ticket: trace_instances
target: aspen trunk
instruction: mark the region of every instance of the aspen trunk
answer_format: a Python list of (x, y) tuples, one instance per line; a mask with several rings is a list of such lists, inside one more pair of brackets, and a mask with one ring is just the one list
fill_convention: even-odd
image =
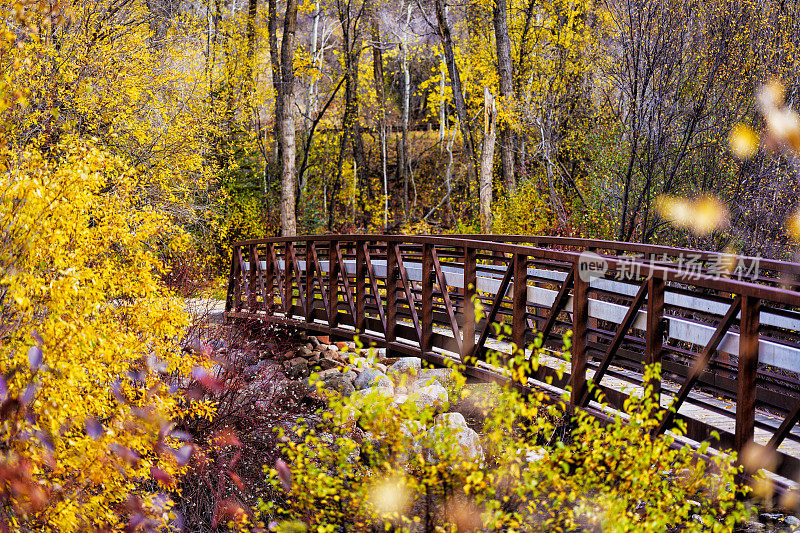
[(294, 82), (293, 59), (295, 48), (295, 36), (298, 4), (298, 0), (288, 0), (287, 4), (281, 48), (281, 100), (279, 121), (282, 156), (281, 189), (282, 193), (281, 204), (282, 236), (293, 236), (297, 235), (295, 203), (295, 170), (296, 148), (294, 109)]
[(273, 154), (272, 152), (273, 163), (282, 165), (281, 148), (280, 117), (283, 115), (280, 109), (282, 98), (282, 91), (280, 58), (277, 39), (277, 0), (268, 0), (268, 35), (272, 75), (272, 80), (275, 96), (274, 100), (275, 110), (275, 119), (273, 129)]
[(435, 0), (435, 6), (439, 35), (442, 42), (445, 57), (452, 86), (454, 102), (462, 134), (464, 147), (467, 157), (467, 193), (469, 196), (469, 184), (476, 179), (474, 143), (467, 116), (466, 105), (463, 94), (459, 70), (456, 63), (451, 32), (443, 0)]
[(493, 169), (494, 149), (496, 137), (496, 112), (495, 101), (488, 87), (484, 87), (484, 135), (481, 155), (480, 178), (480, 217), (482, 233), (492, 233), (492, 214), (491, 210), (493, 181), (492, 175)]
[[(497, 0), (493, 12), (493, 21), (495, 34), (498, 63), (499, 92), (502, 105), (508, 106), (514, 95), (513, 82), (513, 74), (511, 56), (511, 46), (508, 32), (507, 17), (507, 7), (506, 0)], [(500, 141), (502, 172), (507, 194), (513, 195), (516, 189), (515, 172), (515, 135), (508, 123), (504, 121), (500, 128)]]
[(379, 102), (380, 112), (378, 128), (381, 151), (381, 166), (383, 182), (383, 228), (385, 232), (388, 225), (388, 191), (387, 158), (386, 119), (386, 106), (384, 86), (382, 47), (382, 42), (379, 22), (373, 1), (369, 3), (370, 11), (371, 35), (373, 55), (373, 76)]

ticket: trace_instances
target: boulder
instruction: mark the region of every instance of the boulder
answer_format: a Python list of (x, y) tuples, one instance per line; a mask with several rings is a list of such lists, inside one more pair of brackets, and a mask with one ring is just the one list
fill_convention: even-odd
[(354, 384), (357, 390), (362, 390), (366, 388), (380, 385), (385, 388), (387, 384), (393, 388), (391, 381), (383, 373), (376, 369), (369, 368), (361, 372), (355, 380)]
[(325, 357), (321, 357), (318, 363), (322, 370), (334, 369), (340, 364), (338, 361)]
[(309, 372), (308, 369), (308, 363), (303, 357), (296, 357), (283, 363), (283, 369), (288, 378), (293, 380), (300, 379), (307, 377)]
[(360, 357), (353, 357), (350, 362), (350, 364), (354, 369), (358, 371), (362, 371), (371, 368), (370, 362), (366, 358)]
[[(355, 391), (352, 395), (355, 400), (354, 405), (359, 409), (363, 409), (376, 400), (380, 398), (392, 398), (392, 391), (389, 389), (381, 387), (374, 387), (372, 388), (367, 388)], [(373, 400), (368, 400), (370, 398)]]
[(352, 383), (345, 374), (338, 372), (329, 376), (323, 382), (325, 388), (332, 390), (334, 390), (346, 398), (356, 391)]
[(421, 359), (417, 357), (403, 357), (387, 368), (386, 375), (391, 378), (394, 382), (400, 384), (403, 375), (408, 376), (406, 383), (411, 383), (419, 373), (421, 369)]
[(415, 388), (409, 396), (409, 399), (415, 402), (419, 410), (426, 409), (433, 409), (437, 411), (443, 410), (447, 407), (449, 400), (447, 391), (437, 381), (429, 385), (426, 385)]
[(302, 346), (298, 347), (295, 352), (297, 356), (302, 357), (307, 357), (311, 356), (313, 350), (306, 345)]
[(423, 369), (418, 372), (416, 381), (414, 383), (415, 386), (419, 386), (428, 385), (435, 381), (442, 385), (445, 389), (455, 387), (455, 382), (453, 376), (453, 370), (448, 368), (436, 368), (432, 369)]
[[(444, 435), (451, 436), (455, 439), (455, 443), (459, 448), (461, 458), (468, 461), (482, 463), (485, 458), (484, 452), (481, 445), (479, 436), (475, 431), (468, 427), (464, 418), (460, 413), (444, 413), (438, 415), (435, 419), (434, 426), (430, 431), (432, 439), (440, 440)], [(430, 448), (431, 456), (435, 458), (435, 448)]]
[(314, 336), (309, 336), (308, 339), (309, 343), (315, 348), (317, 348), (320, 344), (318, 337)]

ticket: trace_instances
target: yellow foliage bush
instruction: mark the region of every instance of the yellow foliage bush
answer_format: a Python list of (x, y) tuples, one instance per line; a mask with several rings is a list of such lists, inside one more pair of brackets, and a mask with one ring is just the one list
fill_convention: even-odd
[(493, 212), (493, 228), (496, 233), (503, 234), (530, 235), (539, 235), (551, 233), (556, 224), (552, 209), (546, 199), (539, 193), (533, 180), (529, 180), (522, 183), (516, 194), (512, 196), (504, 196), (496, 202)]
[[(483, 452), (467, 452), (463, 440), (432, 408), (419, 408), (412, 399), (401, 403), (377, 389), (365, 396), (358, 392), (345, 399), (329, 392), (329, 410), (320, 414), (321, 423), (300, 422), (289, 431), (279, 430), (284, 441), (283, 458), (266, 470), (277, 494), (260, 502), (261, 519), (277, 522), (277, 531), (582, 531), (728, 531), (751, 514), (744, 502), (737, 500), (735, 476), (740, 470), (732, 456), (712, 455), (708, 462), (698, 460), (689, 445), (678, 445), (674, 435), (652, 436), (659, 422), (658, 405), (648, 394), (629, 397), (622, 411), (605, 424), (583, 411), (570, 415), (564, 401), (547, 399), (541, 391), (520, 392), (512, 382), (480, 392), (464, 387), (466, 377), (457, 370), (452, 375), (451, 401), (477, 394), (474, 404), (485, 418), (478, 428)], [(510, 361), (512, 381), (524, 384), (536, 369), (543, 349), (532, 345), (533, 357), (515, 356)], [(657, 376), (658, 368), (647, 370), (645, 378)]]
[(186, 405), (170, 386), (202, 362), (181, 352), (179, 342), (188, 320), (183, 306), (160, 283), (163, 254), (180, 251), (188, 243), (180, 224), (193, 220), (190, 198), (205, 187), (206, 169), (202, 168), (205, 119), (191, 85), (191, 73), (162, 67), (164, 57), (175, 50), (155, 50), (147, 44), (150, 35), (144, 2), (124, 2), (124, 9), (108, 9), (109, 1), (90, 2), (18, 2), (5, 10), (0, 35), (2, 138), (0, 157), (0, 530), (51, 531), (121, 530), (126, 523), (158, 529), (173, 519), (170, 500), (162, 493), (184, 468), (192, 448), (178, 439), (170, 421), (179, 410), (213, 417), (213, 405)]
[(136, 175), (118, 159), (90, 145), (64, 146), (55, 163), (32, 149), (15, 158), (2, 154), (2, 237), (0, 289), (3, 295), (0, 371), (4, 406), (17, 406), (0, 425), (0, 463), (11, 468), (29, 468), (35, 487), (5, 517), (15, 528), (72, 531), (98, 527), (121, 527), (129, 495), (138, 495), (157, 521), (169, 520), (169, 506), (164, 502), (154, 504), (155, 483), (146, 490), (143, 482), (157, 473), (165, 483), (181, 470), (179, 442), (169, 442), (170, 418), (180, 406), (162, 376), (168, 374), (187, 375), (198, 362), (182, 354), (176, 341), (187, 321), (182, 302), (173, 298), (160, 287), (158, 248), (171, 240), (180, 242), (180, 234), (162, 213), (139, 207), (135, 191)]

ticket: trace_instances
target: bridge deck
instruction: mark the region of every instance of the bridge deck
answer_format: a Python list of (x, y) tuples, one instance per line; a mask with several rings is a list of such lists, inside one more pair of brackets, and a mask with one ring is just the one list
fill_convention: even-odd
[[(681, 271), (680, 257), (691, 251), (657, 248), (658, 259), (612, 255), (627, 252), (621, 243), (599, 243), (613, 252), (587, 255), (574, 240), (551, 241), (548, 248), (462, 238), (364, 236), (325, 237), (249, 241), (235, 244), (226, 307), (228, 316), (278, 321), (344, 337), (360, 332), (360, 337), (397, 352), (418, 355), (438, 365), (448, 358), (467, 363), (467, 373), (481, 379), (502, 379), (503, 369), (489, 367), (483, 360), (488, 349), (510, 352), (514, 347), (528, 345), (541, 335), (549, 354), (532, 384), (559, 395), (571, 381), (570, 403), (600, 413), (604, 408), (588, 397), (586, 379), (598, 379), (612, 407), (618, 408), (629, 394), (643, 394), (643, 365), (661, 362), (664, 377), (657, 384), (663, 408), (677, 407), (677, 417), (687, 422), (688, 438), (701, 442), (715, 430), (722, 435), (718, 447), (740, 451), (751, 442), (774, 449), (781, 459), (775, 473), (793, 480), (800, 469), (800, 378), (800, 293), (786, 287), (800, 272), (800, 265), (767, 261), (753, 270), (753, 259), (698, 253), (694, 269)], [(718, 267), (750, 262), (749, 281), (737, 280), (736, 271), (721, 276)], [(573, 331), (570, 363), (560, 353), (562, 334)], [(511, 339), (496, 337), (491, 322), (511, 325)], [(485, 318), (474, 324), (474, 301), (484, 306)], [(601, 271), (585, 272), (586, 260), (603, 262)], [(661, 430), (668, 430), (674, 418), (668, 414)], [(560, 380), (556, 371), (559, 366), (567, 371)]]

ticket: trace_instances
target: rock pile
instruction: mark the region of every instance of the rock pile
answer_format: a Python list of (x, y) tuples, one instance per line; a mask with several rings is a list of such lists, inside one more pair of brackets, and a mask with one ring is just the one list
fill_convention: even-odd
[[(329, 339), (309, 336), (306, 343), (283, 357), (283, 370), (288, 379), (294, 380), (298, 389), (313, 390), (308, 379), (315, 373), (323, 387), (335, 391), (344, 396), (357, 395), (363, 397), (377, 391), (391, 398), (396, 405), (412, 401), (419, 410), (430, 409), (437, 413), (432, 427), (427, 429), (430, 436), (443, 428), (447, 428), (459, 446), (461, 455), (468, 460), (483, 461), (484, 455), (478, 434), (470, 428), (464, 416), (458, 412), (447, 412), (451, 409), (458, 409), (459, 403), (451, 400), (448, 391), (453, 389), (455, 381), (451, 370), (446, 368), (423, 369), (421, 359), (416, 357), (388, 358), (385, 349), (360, 349), (352, 342), (342, 342), (330, 343)], [(437, 460), (434, 448), (426, 448), (426, 460)]]

